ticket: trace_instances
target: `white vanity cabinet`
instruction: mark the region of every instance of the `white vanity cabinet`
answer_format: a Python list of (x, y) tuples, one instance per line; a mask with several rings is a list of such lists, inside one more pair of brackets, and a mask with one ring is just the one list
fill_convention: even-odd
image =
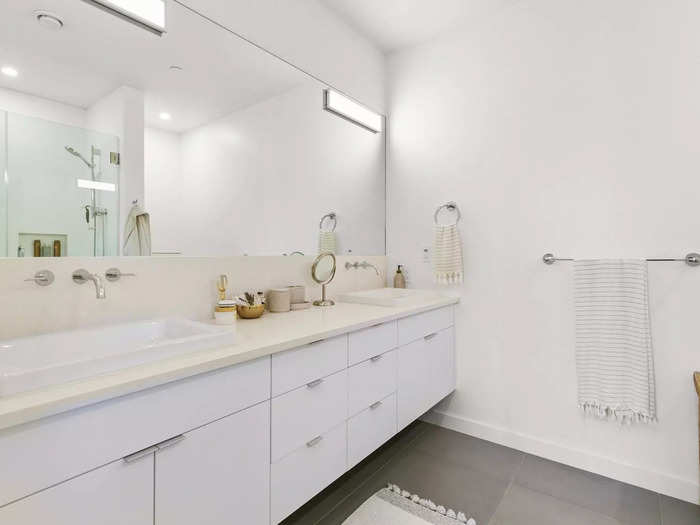
[(175, 525), (235, 523), (250, 525), (276, 525), (455, 389), (454, 318), (452, 305), (370, 326), (265, 357), (164, 384), (27, 423), (0, 430), (0, 524), (29, 525), (48, 523), (55, 525)]
[(155, 455), (155, 525), (218, 525), (227, 521), (226, 516), (236, 518), (227, 522), (251, 525), (269, 525), (269, 460), (270, 446), (269, 401), (257, 405), (176, 437), (169, 446), (159, 448)]
[(152, 453), (138, 461), (130, 464), (120, 460), (101, 467), (32, 495), (0, 509), (0, 525), (35, 525), (39, 524), (68, 525), (98, 524), (103, 525), (153, 525), (153, 496), (154, 454)]

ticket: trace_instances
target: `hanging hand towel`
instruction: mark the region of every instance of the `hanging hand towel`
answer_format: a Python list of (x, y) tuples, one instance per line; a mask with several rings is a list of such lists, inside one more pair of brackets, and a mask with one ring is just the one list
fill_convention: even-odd
[(621, 422), (651, 422), (656, 420), (654, 367), (648, 302), (647, 271), (647, 262), (643, 260), (582, 260), (574, 262), (574, 286), (576, 333), (576, 354), (579, 407), (588, 413), (604, 418), (613, 418)]
[(319, 253), (327, 252), (335, 254), (336, 252), (336, 236), (334, 231), (326, 231), (320, 230), (319, 237)]
[(463, 279), (463, 269), (462, 246), (457, 224), (445, 225), (436, 224), (434, 235), (433, 264), (435, 282), (439, 284), (447, 284), (462, 283)]
[(123, 254), (127, 256), (151, 256), (151, 248), (150, 216), (137, 204), (133, 204), (125, 225)]

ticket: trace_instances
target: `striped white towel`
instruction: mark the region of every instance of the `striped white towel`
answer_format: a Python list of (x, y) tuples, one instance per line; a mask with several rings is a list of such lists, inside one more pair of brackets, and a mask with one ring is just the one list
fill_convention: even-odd
[(335, 254), (336, 252), (336, 235), (334, 231), (326, 231), (320, 230), (319, 235), (319, 253), (329, 252)]
[(463, 279), (463, 268), (462, 245), (457, 224), (445, 225), (436, 224), (434, 234), (433, 266), (435, 282), (439, 284), (445, 284), (462, 283)]
[(624, 422), (647, 422), (656, 421), (654, 367), (649, 315), (647, 262), (643, 260), (579, 260), (574, 262), (574, 288), (576, 327), (576, 357), (578, 381), (578, 406), (587, 413)]

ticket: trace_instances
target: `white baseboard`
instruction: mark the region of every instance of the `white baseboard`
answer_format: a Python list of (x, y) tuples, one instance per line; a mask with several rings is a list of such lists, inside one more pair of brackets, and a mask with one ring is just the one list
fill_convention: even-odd
[(516, 432), (442, 411), (430, 411), (423, 416), (422, 420), (456, 431), (554, 461), (676, 498), (696, 504), (700, 503), (700, 483), (620, 462), (610, 458), (596, 455), (586, 451), (569, 448), (557, 443), (545, 441), (536, 437)]

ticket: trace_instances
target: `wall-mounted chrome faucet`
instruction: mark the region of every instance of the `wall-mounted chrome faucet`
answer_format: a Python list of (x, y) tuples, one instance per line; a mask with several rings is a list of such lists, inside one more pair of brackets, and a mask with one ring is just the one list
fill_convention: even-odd
[(352, 268), (357, 269), (361, 268), (365, 269), (369, 268), (373, 268), (378, 276), (382, 275), (381, 274), (377, 267), (373, 264), (366, 261), (359, 262), (355, 261), (354, 263), (346, 262), (345, 265), (346, 270), (350, 270)]
[(77, 284), (84, 284), (89, 281), (93, 282), (95, 286), (97, 299), (106, 299), (106, 292), (103, 278), (98, 274), (93, 274), (84, 269), (78, 269), (73, 272), (72, 277), (73, 281)]

